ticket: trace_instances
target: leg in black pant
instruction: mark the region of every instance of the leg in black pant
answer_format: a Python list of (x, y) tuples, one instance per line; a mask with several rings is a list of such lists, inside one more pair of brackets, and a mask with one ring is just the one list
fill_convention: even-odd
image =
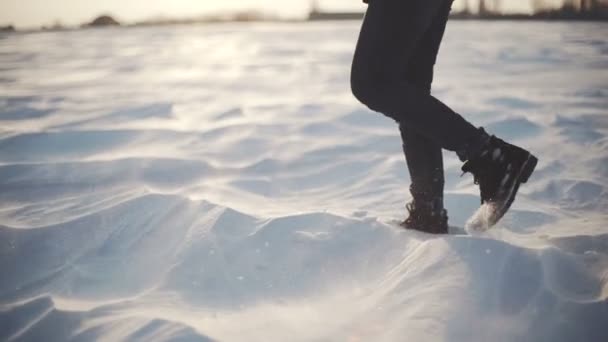
[[(403, 147), (411, 180), (410, 190), (414, 203), (422, 203), (430, 206), (434, 212), (440, 212), (443, 208), (444, 172), (443, 167), (442, 148), (433, 140), (419, 133), (416, 129), (402, 122), (399, 126), (403, 143)], [(410, 60), (405, 62), (407, 67), (404, 79), (430, 95), (431, 86), (433, 78), (433, 69), (436, 61), (439, 48), (445, 29), (452, 1), (446, 1), (441, 7), (417, 46)]]
[[(409, 228), (438, 233), (447, 233), (447, 216), (443, 208), (444, 173), (441, 142), (444, 137), (437, 139), (423, 133), (418, 125), (428, 125), (432, 134), (441, 123), (427, 120), (428, 112), (439, 111), (449, 121), (464, 120), (430, 95), (434, 67), (451, 6), (451, 0), (430, 0), (424, 16), (413, 20), (413, 15), (403, 15), (403, 13), (414, 10), (417, 1), (374, 0), (366, 16), (353, 65), (353, 89), (356, 95), (373, 109), (385, 109), (391, 106), (404, 106), (398, 112), (382, 112), (398, 121), (411, 180), (410, 190), (413, 200), (408, 204), (409, 216), (403, 225)], [(381, 88), (397, 86), (403, 93), (399, 98), (387, 100), (393, 102), (407, 100), (407, 103), (385, 103), (387, 97), (375, 98), (379, 95), (369, 88), (376, 87), (380, 82)], [(380, 16), (385, 16), (387, 11), (401, 9), (401, 16), (405, 17), (392, 23), (384, 20), (377, 22)], [(400, 42), (383, 37), (376, 41), (369, 41), (370, 34), (379, 34), (380, 30), (386, 35), (393, 35), (403, 38)], [(378, 60), (387, 58), (391, 63), (385, 64)], [(458, 144), (448, 141), (455, 150)], [(469, 131), (470, 125), (465, 122), (465, 129)], [(365, 80), (365, 84), (358, 84), (357, 81)], [(395, 33), (404, 29), (408, 32)], [(398, 55), (403, 59), (395, 59)], [(370, 55), (370, 48), (374, 49)]]
[[(410, 65), (425, 37), (436, 21), (449, 9), (452, 0), (372, 0), (369, 4), (362, 26), (353, 62), (351, 74), (351, 86), (354, 95), (371, 109), (384, 114), (414, 129), (443, 148), (457, 152), (462, 159), (466, 161), (468, 154), (472, 153), (471, 148), (477, 145), (482, 136), (480, 131), (444, 104), (429, 94), (428, 90), (411, 81), (408, 75), (411, 71)], [(435, 56), (426, 56), (433, 60)]]

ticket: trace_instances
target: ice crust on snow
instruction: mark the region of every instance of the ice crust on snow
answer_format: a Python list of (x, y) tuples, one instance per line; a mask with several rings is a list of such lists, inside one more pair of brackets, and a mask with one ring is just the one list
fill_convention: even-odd
[[(522, 188), (512, 209), (496, 227), (478, 236), (461, 235), (433, 236), (398, 229), (391, 223), (403, 218), (409, 182), (396, 123), (360, 106), (349, 92), (348, 71), (359, 24), (347, 23), (253, 24), (89, 30), (0, 36), (0, 326), (0, 340), (29, 341), (147, 340), (151, 341), (608, 341), (608, 182), (608, 65), (606, 24), (450, 22), (436, 68), (434, 93), (464, 116), (502, 138), (530, 148), (541, 160), (536, 172)], [(446, 151), (446, 202), (451, 224), (462, 227), (479, 206), (478, 190), (469, 177), (459, 177), (460, 162)]]

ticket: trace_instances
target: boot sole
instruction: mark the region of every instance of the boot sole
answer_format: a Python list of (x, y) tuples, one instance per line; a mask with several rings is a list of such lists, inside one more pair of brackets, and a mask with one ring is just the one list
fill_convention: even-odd
[(527, 182), (537, 166), (538, 160), (536, 157), (530, 154), (527, 160), (522, 168), (519, 179), (520, 183), (527, 183)]
[(515, 198), (519, 188), (520, 184), (527, 183), (530, 177), (533, 173), (538, 163), (538, 158), (537, 158), (531, 154), (529, 154), (527, 159), (522, 166), (519, 173), (514, 182), (510, 192), (506, 200), (495, 213), (489, 225), (492, 226), (496, 224), (504, 215), (509, 209)]

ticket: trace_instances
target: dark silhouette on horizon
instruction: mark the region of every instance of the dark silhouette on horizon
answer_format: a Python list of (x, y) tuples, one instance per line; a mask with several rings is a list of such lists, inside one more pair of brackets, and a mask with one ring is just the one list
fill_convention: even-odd
[(6, 26), (0, 26), (0, 32), (14, 32), (16, 31), (14, 26), (12, 25), (8, 25)]
[(121, 24), (115, 19), (109, 15), (101, 15), (89, 23), (82, 25), (85, 27), (99, 27), (116, 26), (120, 26)]

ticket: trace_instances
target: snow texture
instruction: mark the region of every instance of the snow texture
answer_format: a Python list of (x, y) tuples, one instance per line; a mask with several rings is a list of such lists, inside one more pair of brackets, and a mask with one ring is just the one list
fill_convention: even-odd
[[(606, 24), (576, 23), (450, 22), (438, 62), (433, 93), (472, 121), (505, 139), (531, 149), (541, 159), (537, 171), (521, 189), (512, 209), (497, 226), (480, 235), (433, 236), (399, 229), (390, 223), (403, 218), (409, 183), (396, 123), (357, 104), (349, 90), (349, 67), (359, 24), (351, 23), (255, 24), (130, 28), (2, 35), (0, 41), (0, 340), (28, 341), (608, 341), (608, 40)], [(461, 177), (456, 156), (446, 152), (446, 201), (451, 224), (461, 227), (479, 206), (479, 194), (469, 175)]]

